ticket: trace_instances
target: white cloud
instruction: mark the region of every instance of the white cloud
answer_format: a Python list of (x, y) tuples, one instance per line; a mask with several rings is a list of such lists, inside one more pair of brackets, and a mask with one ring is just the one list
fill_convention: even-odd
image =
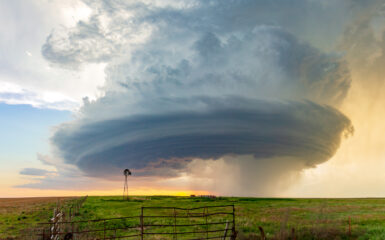
[(76, 111), (82, 103), (82, 99), (87, 96), (91, 99), (95, 99), (102, 94), (99, 88), (104, 82), (104, 64), (86, 64), (78, 70), (59, 69), (54, 67), (41, 56), (41, 48), (46, 38), (54, 28), (75, 26), (80, 21), (86, 21), (92, 11), (81, 1), (74, 0), (66, 1), (52, 1), (44, 0), (39, 2), (33, 1), (22, 1), (0, 2), (0, 23), (2, 30), (0, 34), (0, 101), (9, 104), (28, 104), (34, 107)]

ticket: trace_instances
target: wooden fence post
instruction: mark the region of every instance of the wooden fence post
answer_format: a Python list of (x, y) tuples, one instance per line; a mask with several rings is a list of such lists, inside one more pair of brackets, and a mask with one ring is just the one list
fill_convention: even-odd
[(259, 228), (261, 235), (261, 240), (266, 240), (265, 232), (264, 231), (262, 227), (261, 226), (257, 227)]
[(292, 240), (296, 240), (295, 230), (293, 227), (291, 230), (291, 238)]

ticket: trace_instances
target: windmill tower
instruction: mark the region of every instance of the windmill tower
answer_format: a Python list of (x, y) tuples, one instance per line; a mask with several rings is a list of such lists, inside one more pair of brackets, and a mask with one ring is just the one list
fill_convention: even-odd
[(129, 199), (128, 194), (128, 190), (127, 177), (131, 175), (131, 171), (129, 169), (125, 169), (123, 172), (123, 173), (125, 177), (124, 187), (123, 196), (123, 200), (127, 200)]

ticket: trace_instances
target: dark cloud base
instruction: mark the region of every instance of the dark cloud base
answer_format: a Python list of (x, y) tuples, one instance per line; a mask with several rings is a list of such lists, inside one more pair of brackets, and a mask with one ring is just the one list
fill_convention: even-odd
[[(322, 106), (311, 102), (296, 102), (282, 103), (242, 99), (243, 107), (231, 108), (235, 99), (222, 99), (220, 109), (217, 104), (213, 110), (210, 105), (205, 111), (187, 112), (179, 112), (160, 115), (146, 115), (95, 122), (79, 122), (61, 126), (52, 139), (62, 157), (69, 163), (77, 166), (88, 175), (106, 177), (123, 168), (131, 168), (141, 170), (139, 175), (172, 175), (184, 168), (189, 159), (197, 158), (204, 159), (216, 159), (226, 155), (238, 155), (251, 154), (256, 158), (291, 157), (302, 160), (305, 166), (313, 166), (329, 159), (337, 151), (343, 133), (352, 131), (351, 121), (334, 108)], [(157, 168), (170, 170), (156, 172)], [(170, 159), (180, 159), (177, 161), (163, 161)]]

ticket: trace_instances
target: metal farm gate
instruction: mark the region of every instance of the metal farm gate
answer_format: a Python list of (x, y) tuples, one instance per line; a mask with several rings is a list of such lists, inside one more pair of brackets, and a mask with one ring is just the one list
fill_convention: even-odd
[[(236, 239), (235, 220), (235, 210), (234, 205), (222, 205), (220, 206), (207, 206), (191, 208), (169, 207), (142, 207), (139, 216), (79, 221), (64, 221), (58, 222), (42, 223), (41, 227), (36, 235), (41, 239), (64, 239), (68, 240), (73, 239), (79, 240), (88, 239), (92, 240), (97, 239), (136, 239), (140, 240), (157, 239), (189, 240), (212, 239)], [(50, 229), (60, 229), (55, 232), (50, 232)]]

